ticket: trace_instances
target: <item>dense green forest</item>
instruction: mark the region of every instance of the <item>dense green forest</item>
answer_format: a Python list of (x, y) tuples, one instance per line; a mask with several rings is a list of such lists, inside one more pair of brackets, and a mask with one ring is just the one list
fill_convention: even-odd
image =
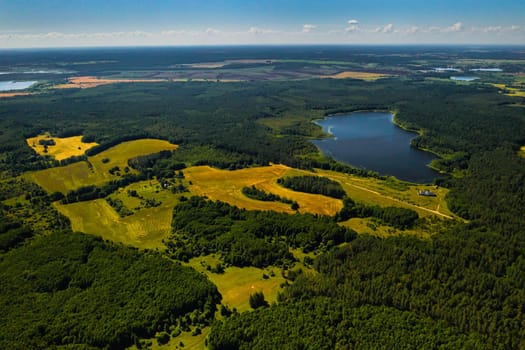
[(334, 298), (317, 297), (312, 299), (290, 304), (286, 303), (274, 306), (270, 309), (264, 308), (240, 316), (234, 315), (224, 322), (218, 322), (214, 327), (208, 340), (209, 348), (214, 350), (249, 349), (274, 349), (278, 348), (297, 349), (437, 349), (474, 349), (483, 347), (484, 339), (476, 334), (464, 335), (456, 328), (448, 326), (445, 322), (436, 322), (430, 318), (419, 317), (414, 314), (391, 307), (364, 305), (351, 308), (345, 301)]
[[(525, 349), (525, 160), (516, 154), (525, 143), (524, 98), (502, 95), (490, 83), (457, 84), (412, 70), (412, 60), (418, 59), (418, 67), (447, 66), (451, 56), (459, 58), (523, 60), (523, 53), (503, 49), (471, 52), (452, 47), (445, 55), (439, 48), (419, 51), (414, 48), (335, 48), (327, 52), (288, 47), (278, 53), (284, 59), (322, 59), (345, 60), (354, 64), (373, 63), (387, 72), (411, 71), (405, 75), (371, 82), (324, 79), (272, 81), (251, 81), (223, 84), (208, 82), (109, 85), (90, 89), (50, 90), (36, 95), (0, 100), (0, 329), (1, 348), (45, 348), (65, 345), (122, 348), (163, 331), (210, 324), (220, 296), (214, 286), (201, 275), (173, 261), (214, 253), (227, 265), (264, 267), (275, 265), (289, 268), (295, 259), (290, 248), (316, 253), (312, 272), (296, 272), (280, 296), (278, 304), (223, 318), (214, 324), (207, 344), (214, 349), (257, 348), (364, 348)], [(145, 179), (184, 176), (181, 170), (190, 165), (208, 165), (229, 170), (275, 162), (301, 168), (319, 168), (382, 178), (373, 172), (341, 164), (318, 154), (310, 139), (321, 134), (311, 119), (359, 110), (393, 110), (397, 125), (420, 132), (411, 144), (440, 155), (433, 165), (444, 172), (435, 183), (449, 188), (448, 205), (461, 219), (442, 223), (438, 232), (426, 240), (403, 235), (386, 238), (358, 235), (337, 223), (353, 217), (373, 217), (400, 229), (419, 226), (416, 212), (394, 207), (371, 207), (344, 197), (344, 209), (334, 217), (249, 211), (199, 197), (182, 198), (173, 211), (172, 232), (163, 252), (140, 251), (69, 231), (70, 222), (53, 209), (53, 201), (73, 202), (105, 197), (120, 187)], [(181, 146), (175, 151), (132, 159), (128, 165), (140, 172), (98, 187), (82, 188), (65, 195), (46, 193), (36, 185), (17, 176), (27, 171), (61, 165), (85, 159), (85, 155), (60, 162), (35, 154), (23, 138), (48, 131), (55, 137), (77, 135), (101, 144), (93, 154), (126, 140), (148, 137), (166, 139)], [(155, 49), (141, 57), (138, 53), (101, 51), (92, 59), (120, 58), (107, 66), (79, 67), (79, 75), (131, 69), (156, 69), (173, 64)], [(176, 60), (180, 64), (199, 61), (270, 57), (275, 48), (246, 48), (233, 54), (182, 50)], [(9, 65), (12, 60), (54, 60), (40, 53), (19, 53), (0, 58), (0, 64)], [(279, 70), (310, 68), (317, 64), (292, 62), (276, 65)], [(76, 59), (88, 54), (72, 50), (60, 59)], [(509, 72), (519, 71), (521, 66), (504, 61), (501, 65)], [(270, 194), (251, 191), (251, 196), (261, 198)]]
[(131, 345), (141, 338), (154, 336), (156, 332), (166, 330), (171, 324), (186, 327), (190, 324), (208, 324), (212, 319), (220, 296), (215, 286), (204, 277), (191, 269), (174, 264), (157, 254), (140, 252), (135, 249), (110, 245), (97, 238), (70, 232), (58, 232), (38, 239), (3, 256), (0, 265), (1, 290), (0, 345), (4, 349), (45, 348), (62, 345), (86, 345), (105, 348), (120, 348)]
[(335, 221), (328, 217), (305, 214), (298, 214), (291, 215), (269, 211), (261, 212), (243, 210), (225, 203), (207, 200), (201, 197), (192, 197), (186, 201), (176, 206), (172, 223), (173, 233), (167, 244), (169, 255), (177, 259), (186, 260), (195, 256), (217, 253), (221, 254), (225, 262), (235, 266), (249, 266), (264, 267), (270, 265), (288, 266), (294, 260), (293, 256), (289, 251), (289, 247), (300, 248), (306, 252), (321, 248), (328, 249), (344, 242), (348, 242), (355, 238), (355, 231), (337, 225)]

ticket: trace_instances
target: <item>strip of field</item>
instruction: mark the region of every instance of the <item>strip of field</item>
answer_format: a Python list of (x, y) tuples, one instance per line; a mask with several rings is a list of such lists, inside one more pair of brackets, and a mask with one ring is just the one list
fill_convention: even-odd
[(372, 81), (383, 78), (388, 77), (389, 75), (378, 73), (367, 72), (351, 71), (345, 71), (332, 75), (325, 76), (321, 76), (321, 78), (342, 79), (347, 79), (349, 78), (363, 80), (368, 81)]
[[(31, 138), (27, 138), (26, 141), (29, 146), (39, 154), (43, 156), (47, 155), (52, 156), (58, 161), (69, 158), (73, 156), (81, 156), (89, 149), (99, 144), (95, 142), (89, 143), (82, 142), (82, 136), (76, 136), (64, 138), (52, 137), (48, 134), (43, 134)], [(40, 144), (40, 141), (49, 141), (54, 140), (55, 145), (48, 145), (47, 148), (42, 144)]]
[(1, 92), (0, 94), (0, 98), (6, 98), (20, 96), (25, 96), (32, 95), (35, 93), (25, 92)]
[(68, 79), (68, 83), (55, 85), (54, 88), (56, 89), (79, 88), (93, 88), (102, 85), (112, 84), (119, 83), (152, 83), (165, 82), (168, 80), (162, 79), (106, 79), (90, 76), (84, 76), (80, 77), (74, 77)]
[[(94, 156), (88, 158), (88, 161), (73, 163), (63, 167), (52, 168), (25, 174), (24, 176), (38, 184), (50, 193), (57, 192), (61, 192), (65, 194), (69, 191), (83, 186), (94, 185), (100, 185), (109, 181), (120, 178), (117, 173), (112, 174), (108, 171), (115, 167), (119, 167), (119, 173), (124, 173), (128, 160), (135, 157), (154, 153), (166, 150), (175, 150), (178, 146), (163, 140), (151, 139), (142, 139), (132, 141), (124, 142)], [(130, 172), (134, 172), (131, 168)]]
[(220, 200), (239, 207), (251, 210), (270, 210), (289, 213), (294, 212), (288, 204), (277, 202), (265, 202), (248, 198), (242, 192), (243, 187), (253, 185), (260, 189), (270, 193), (276, 194), (284, 198), (295, 200), (299, 205), (299, 211), (309, 213), (325, 215), (335, 215), (342, 207), (342, 201), (324, 196), (293, 191), (277, 184), (277, 179), (287, 175), (292, 169), (282, 165), (273, 165), (266, 167), (250, 168), (232, 171), (215, 169), (208, 166), (191, 167), (184, 171), (186, 179), (192, 183), (190, 190), (193, 194), (206, 196), (214, 200)]

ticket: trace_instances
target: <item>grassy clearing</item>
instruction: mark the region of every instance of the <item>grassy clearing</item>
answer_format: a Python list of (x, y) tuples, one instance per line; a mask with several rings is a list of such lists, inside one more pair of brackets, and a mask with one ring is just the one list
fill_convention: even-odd
[[(180, 194), (172, 194), (170, 190), (162, 189), (159, 183), (155, 180), (135, 183), (119, 190), (110, 196), (113, 199), (120, 199), (127, 208), (133, 211), (133, 214), (125, 217), (120, 217), (116, 211), (111, 207), (105, 199), (101, 199), (64, 205), (57, 203), (53, 204), (57, 210), (70, 219), (73, 230), (100, 236), (111, 241), (132, 245), (139, 248), (164, 248), (162, 240), (170, 233), (173, 207), (179, 202)], [(145, 208), (144, 201), (148, 199), (154, 199), (162, 204), (156, 207)], [(127, 195), (128, 190), (135, 190), (144, 200)]]
[(122, 143), (90, 158), (86, 161), (70, 164), (66, 166), (47, 169), (28, 173), (24, 176), (30, 180), (35, 182), (49, 192), (60, 192), (65, 193), (83, 186), (94, 185), (99, 185), (118, 178), (117, 174), (113, 175), (108, 172), (112, 167), (119, 167), (122, 173), (127, 166), (127, 161), (132, 158), (143, 155), (159, 152), (163, 150), (174, 150), (179, 146), (171, 144), (167, 141), (154, 139), (142, 139)]
[(399, 230), (394, 228), (390, 226), (382, 225), (377, 219), (371, 218), (353, 218), (342, 223), (345, 226), (354, 230), (359, 234), (367, 234), (384, 238), (401, 235), (411, 235), (426, 239), (430, 238), (431, 234), (425, 230), (417, 229), (418, 228), (407, 230)]
[[(206, 274), (209, 279), (216, 285), (223, 298), (222, 303), (231, 309), (235, 308), (240, 312), (251, 310), (249, 303), (249, 295), (262, 290), (268, 303), (276, 302), (278, 293), (281, 289), (280, 285), (286, 281), (282, 276), (280, 268), (270, 267), (263, 269), (252, 267), (246, 267), (242, 268), (236, 267), (227, 267), (222, 275), (209, 272), (206, 267), (209, 266), (214, 266), (221, 261), (213, 256), (206, 256), (191, 259), (188, 265), (200, 272)], [(269, 278), (263, 278), (264, 274)]]
[(388, 77), (389, 75), (378, 73), (367, 72), (351, 71), (344, 71), (339, 73), (327, 76), (323, 76), (320, 78), (342, 79), (349, 79), (347, 78), (369, 81), (374, 81), (383, 78)]
[[(43, 156), (47, 155), (51, 156), (60, 161), (74, 156), (81, 156), (89, 149), (99, 144), (95, 142), (91, 143), (86, 143), (82, 142), (82, 136), (76, 136), (64, 138), (52, 137), (48, 134), (43, 134), (31, 138), (27, 138), (26, 141), (29, 146), (39, 154)], [(53, 140), (56, 144), (47, 147), (47, 152), (44, 146), (39, 143), (42, 140)]]
[(281, 165), (271, 165), (273, 166), (243, 169), (234, 171), (220, 170), (206, 166), (191, 167), (184, 171), (186, 179), (191, 183), (190, 190), (193, 194), (206, 196), (214, 200), (219, 200), (243, 208), (251, 210), (271, 210), (288, 213), (295, 213), (288, 204), (276, 202), (264, 202), (248, 198), (242, 192), (243, 187), (253, 185), (259, 189), (296, 201), (299, 205), (299, 212), (303, 212), (326, 215), (335, 215), (342, 207), (342, 201), (324, 196), (292, 191), (281, 186), (276, 183), (278, 178), (291, 175), (293, 173), (308, 174), (308, 172), (297, 170)]

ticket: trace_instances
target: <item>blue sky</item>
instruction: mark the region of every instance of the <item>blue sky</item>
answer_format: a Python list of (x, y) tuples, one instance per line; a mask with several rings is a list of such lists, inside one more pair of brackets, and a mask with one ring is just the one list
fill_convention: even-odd
[(131, 45), (267, 44), (377, 44), (416, 43), (525, 44), (525, 0), (478, 1), (470, 0), (444, 0), (440, 1), (410, 0), (326, 0), (322, 1), (276, 0), (257, 1), (251, 0), (184, 0), (21, 0), (0, 0), (0, 47)]

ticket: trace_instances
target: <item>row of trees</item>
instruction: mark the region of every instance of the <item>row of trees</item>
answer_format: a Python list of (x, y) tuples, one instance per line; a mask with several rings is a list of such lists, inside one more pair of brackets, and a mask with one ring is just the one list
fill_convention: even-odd
[(339, 199), (342, 199), (346, 194), (340, 183), (325, 177), (317, 176), (305, 175), (303, 176), (297, 176), (281, 178), (277, 179), (277, 183), (287, 188), (297, 191), (316, 194), (320, 194)]
[(293, 210), (298, 210), (299, 206), (297, 202), (290, 199), (284, 198), (278, 195), (271, 193), (265, 192), (264, 190), (258, 189), (253, 185), (250, 187), (242, 187), (242, 193), (246, 196), (252, 199), (263, 201), (277, 202), (281, 202), (286, 204), (290, 204)]

